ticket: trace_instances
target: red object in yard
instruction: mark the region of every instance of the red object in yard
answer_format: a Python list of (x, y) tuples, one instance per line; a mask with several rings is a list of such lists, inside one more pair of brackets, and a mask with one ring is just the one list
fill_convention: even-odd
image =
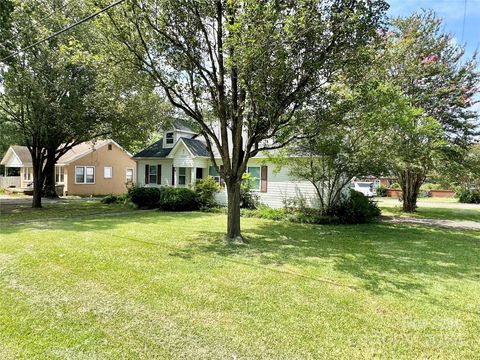
[(430, 190), (430, 196), (433, 197), (454, 197), (455, 193), (455, 191), (451, 190)]
[(402, 192), (400, 189), (387, 189), (386, 191), (387, 197), (401, 198)]

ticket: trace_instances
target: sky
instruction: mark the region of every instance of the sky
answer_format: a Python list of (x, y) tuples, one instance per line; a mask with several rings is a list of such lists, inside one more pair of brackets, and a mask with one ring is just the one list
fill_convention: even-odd
[[(480, 48), (480, 0), (391, 0), (387, 0), (391, 7), (388, 12), (389, 16), (404, 16), (423, 9), (432, 9), (440, 17), (444, 19), (444, 25), (446, 31), (453, 34), (459, 44), (465, 45), (466, 55), (472, 55), (477, 48)], [(464, 18), (465, 12), (465, 25), (463, 28)], [(465, 6), (466, 1), (466, 12), (464, 11)]]

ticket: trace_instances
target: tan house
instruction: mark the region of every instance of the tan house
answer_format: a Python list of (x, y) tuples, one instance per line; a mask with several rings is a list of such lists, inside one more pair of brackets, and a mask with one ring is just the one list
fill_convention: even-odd
[[(103, 195), (113, 193), (124, 193), (126, 189), (126, 184), (134, 182), (136, 165), (130, 154), (114, 141), (108, 139), (91, 142), (84, 142), (74, 147), (61, 157), (55, 166), (55, 175), (57, 188), (65, 195)], [(21, 189), (28, 189), (32, 187), (33, 177), (31, 155), (26, 147), (13, 145), (9, 148), (1, 162), (5, 167), (5, 176), (0, 177), (0, 187), (17, 187)], [(13, 178), (12, 174), (19, 174), (15, 182)]]

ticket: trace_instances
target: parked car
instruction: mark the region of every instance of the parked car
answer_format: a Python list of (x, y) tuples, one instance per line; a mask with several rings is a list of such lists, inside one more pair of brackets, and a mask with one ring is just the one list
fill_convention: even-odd
[(351, 188), (356, 191), (360, 192), (367, 196), (375, 196), (376, 194), (376, 189), (373, 182), (353, 182)]

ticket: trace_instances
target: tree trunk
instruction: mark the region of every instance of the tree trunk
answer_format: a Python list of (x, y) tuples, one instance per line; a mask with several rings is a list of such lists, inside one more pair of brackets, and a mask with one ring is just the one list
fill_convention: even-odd
[(42, 167), (41, 162), (37, 159), (33, 159), (33, 184), (34, 186), (33, 191), (32, 208), (41, 208), (42, 206), (42, 197), (43, 185), (44, 181), (43, 180)]
[(58, 198), (55, 188), (55, 152), (50, 152), (50, 150), (47, 154), (47, 158), (44, 170), (45, 182), (43, 190), (43, 196), (47, 198)]
[(411, 213), (416, 211), (417, 205), (417, 199), (419, 194), (420, 188), (424, 180), (425, 176), (423, 171), (419, 169), (406, 169), (399, 174), (399, 179), (400, 185), (402, 189), (402, 193), (403, 211)]
[(227, 239), (230, 241), (234, 241), (243, 242), (243, 238), (241, 234), (240, 225), (240, 191), (241, 181), (227, 183), (228, 205), (227, 228)]

